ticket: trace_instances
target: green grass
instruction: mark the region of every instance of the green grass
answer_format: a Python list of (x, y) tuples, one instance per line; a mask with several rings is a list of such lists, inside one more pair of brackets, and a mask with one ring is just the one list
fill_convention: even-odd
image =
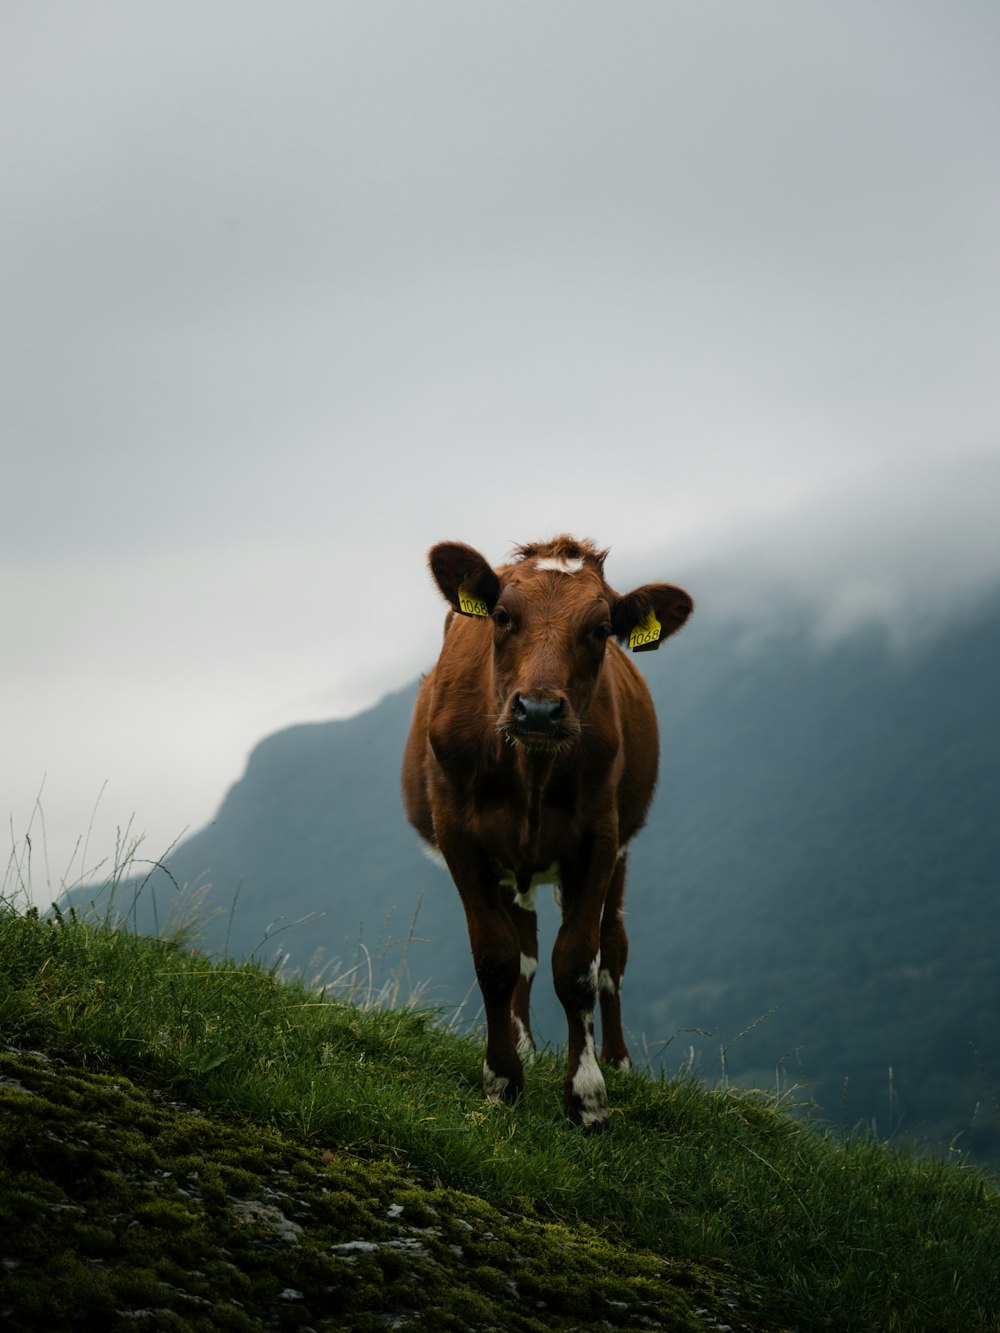
[[(322, 1178), (337, 1163), (377, 1175), (350, 1176), (333, 1189), (361, 1208), (360, 1231), (385, 1229), (387, 1199), (407, 1192), (450, 1220), (435, 1240), (438, 1270), (468, 1225), (504, 1238), (493, 1262), (473, 1266), (500, 1274), (484, 1309), (503, 1306), (506, 1264), (517, 1250), (518, 1281), (531, 1285), (533, 1309), (545, 1290), (605, 1311), (590, 1324), (575, 1305), (538, 1327), (596, 1327), (611, 1312), (656, 1312), (667, 1328), (699, 1327), (692, 1312), (733, 1289), (741, 1312), (732, 1327), (861, 1330), (999, 1329), (1000, 1196), (991, 1177), (961, 1161), (922, 1159), (905, 1149), (862, 1138), (842, 1140), (780, 1109), (765, 1095), (610, 1072), (611, 1130), (586, 1138), (565, 1121), (561, 1110), (562, 1059), (542, 1053), (529, 1071), (526, 1097), (514, 1108), (484, 1104), (479, 1087), (482, 1052), (478, 1040), (443, 1032), (427, 1009), (360, 1006), (283, 979), (259, 965), (208, 959), (180, 942), (143, 939), (101, 923), (41, 917), (7, 907), (0, 910), (0, 1029), (20, 1070), (8, 1076), (23, 1088), (44, 1078), (22, 1052), (32, 1049), (60, 1058), (74, 1074), (155, 1108), (154, 1094), (196, 1105), (211, 1132), (197, 1168), (190, 1144), (162, 1150), (215, 1179), (215, 1198), (233, 1198), (242, 1187), (219, 1178), (232, 1170), (260, 1179), (263, 1162), (281, 1159), (285, 1170)], [(150, 1218), (188, 1254), (177, 1266), (205, 1270), (219, 1221), (147, 1175), (139, 1230), (146, 1236)], [(238, 1293), (249, 1262), (245, 1254), (217, 1291), (230, 1313), (216, 1327), (242, 1327)], [(358, 1292), (385, 1294), (387, 1279), (360, 1281), (355, 1259), (349, 1327), (364, 1327)], [(146, 1139), (150, 1172), (163, 1145), (185, 1135), (171, 1122)], [(473, 1305), (448, 1315), (456, 1327), (493, 1326)], [(506, 1327), (533, 1327), (523, 1298), (499, 1322)], [(58, 1259), (82, 1277), (94, 1270), (69, 1248)], [(614, 1297), (601, 1287), (598, 1275), (622, 1275)], [(305, 1273), (285, 1286), (313, 1290), (320, 1279)], [(0, 1106), (18, 1103), (19, 1087), (0, 1088)], [(469, 1298), (486, 1290), (464, 1274), (459, 1284)], [(72, 1117), (48, 1089), (50, 1113)], [(66, 1190), (66, 1181), (38, 1180), (34, 1188)], [(524, 1246), (536, 1247), (529, 1283)], [(21, 1182), (18, 1196), (30, 1213), (30, 1190)], [(20, 1169), (5, 1144), (5, 1171)], [(92, 1169), (113, 1172), (114, 1156)], [(390, 1251), (404, 1268), (405, 1248)]]

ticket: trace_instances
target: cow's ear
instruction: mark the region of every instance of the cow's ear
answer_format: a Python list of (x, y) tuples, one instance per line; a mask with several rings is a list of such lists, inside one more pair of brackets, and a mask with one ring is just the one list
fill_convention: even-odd
[(617, 599), (612, 608), (611, 616), (614, 633), (619, 640), (637, 652), (658, 649), (662, 641), (681, 628), (693, 610), (693, 600), (684, 590), (673, 585), (656, 583), (644, 585)]
[(499, 581), (492, 568), (480, 553), (465, 545), (458, 543), (439, 543), (429, 552), (429, 562), (432, 574), (439, 588), (454, 610), (466, 615), (486, 617), (492, 615), (500, 590)]

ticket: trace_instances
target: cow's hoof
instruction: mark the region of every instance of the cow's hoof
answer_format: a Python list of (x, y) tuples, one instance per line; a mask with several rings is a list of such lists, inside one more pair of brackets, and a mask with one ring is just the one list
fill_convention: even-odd
[(523, 1082), (516, 1079), (498, 1074), (484, 1060), (483, 1069), (483, 1090), (485, 1098), (489, 1101), (513, 1104), (517, 1101), (523, 1090)]
[(605, 1097), (585, 1099), (570, 1094), (565, 1101), (565, 1110), (568, 1117), (572, 1122), (580, 1127), (585, 1134), (589, 1135), (603, 1132), (608, 1126), (608, 1109)]
[(588, 1122), (583, 1122), (581, 1126), (583, 1134), (588, 1137), (604, 1133), (610, 1128), (610, 1122), (609, 1118), (606, 1114), (603, 1118), (592, 1120)]
[(579, 1126), (583, 1134), (589, 1136), (602, 1133), (609, 1128), (609, 1118), (607, 1106), (584, 1108), (577, 1104), (566, 1106), (567, 1116), (575, 1125)]
[(615, 1051), (607, 1051), (602, 1048), (601, 1055), (601, 1063), (607, 1067), (622, 1071), (630, 1071), (634, 1069), (634, 1065), (627, 1051), (623, 1054)]
[(605, 1082), (588, 1041), (588, 1047), (572, 1075), (568, 1075), (564, 1085), (564, 1103), (567, 1115), (588, 1133), (600, 1132), (605, 1126), (608, 1115), (607, 1095)]

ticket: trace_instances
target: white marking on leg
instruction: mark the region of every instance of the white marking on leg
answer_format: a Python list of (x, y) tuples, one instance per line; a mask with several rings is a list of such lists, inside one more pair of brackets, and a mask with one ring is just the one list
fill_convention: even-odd
[(509, 1083), (509, 1078), (497, 1075), (484, 1059), (483, 1066), (483, 1090), (487, 1099), (493, 1101), (502, 1100), (503, 1094)]
[(527, 1063), (533, 1063), (535, 1056), (535, 1046), (530, 1034), (522, 1021), (516, 1014), (512, 1014), (512, 1021), (515, 1029), (517, 1050), (523, 1061)]
[(600, 970), (600, 951), (592, 961), (587, 974), (579, 978), (579, 985), (588, 987), (594, 997), (598, 995)]
[(607, 992), (614, 996), (617, 992), (617, 988), (614, 980), (609, 970), (605, 968), (599, 970), (598, 985), (600, 990)]
[(585, 1032), (585, 1044), (571, 1086), (580, 1108), (581, 1122), (585, 1127), (607, 1119), (607, 1106), (606, 1085), (596, 1058), (592, 1011), (581, 1011), (580, 1016)]
[(447, 864), (445, 859), (439, 848), (425, 840), (421, 839), (421, 845), (425, 855), (436, 865), (440, 868), (447, 870)]
[(567, 574), (574, 574), (582, 569), (584, 564), (583, 557), (544, 557), (536, 560), (535, 567), (537, 571), (552, 571)]
[(554, 903), (561, 916), (563, 915), (563, 903), (561, 885), (557, 882), (552, 885)]
[(537, 958), (529, 954), (521, 953), (520, 958), (520, 968), (521, 976), (530, 981), (537, 970)]

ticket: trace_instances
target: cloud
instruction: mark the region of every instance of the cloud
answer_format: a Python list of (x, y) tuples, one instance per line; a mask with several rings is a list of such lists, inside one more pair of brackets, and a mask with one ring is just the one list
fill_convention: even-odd
[(877, 466), (764, 522), (745, 526), (691, 577), (703, 579), (707, 591), (698, 609), (719, 619), (772, 622), (783, 616), (807, 617), (821, 641), (829, 642), (852, 632), (861, 624), (884, 624), (901, 647), (938, 631), (1000, 586), (1000, 544), (996, 539), (996, 504), (1000, 491), (1000, 450), (993, 448)]
[(6, 771), (0, 806), (25, 819), (43, 772), (55, 823), (81, 830), (104, 781), (115, 820), (134, 809), (159, 845), (205, 817), (259, 735), (285, 723), (354, 709), (432, 661), (442, 612), (422, 564), (434, 540), (464, 539), (498, 559), (516, 542), (567, 529), (612, 545), (614, 578), (689, 580), (705, 615), (774, 595), (819, 606), (832, 634), (865, 614), (892, 617), (924, 593), (946, 606), (993, 576), (1000, 332), (1000, 97), (993, 62), (1000, 21), (993, 7), (848, 2), (825, 10), (778, 3), (468, 5), (455, 0), (277, 7), (250, 2), (144, 8), (113, 0), (96, 15), (65, 4), (16, 8), (6, 22), (0, 86), (0, 145), (8, 188), (0, 221), (0, 372), (5, 446), (0, 561), (10, 645), (1, 659)]

